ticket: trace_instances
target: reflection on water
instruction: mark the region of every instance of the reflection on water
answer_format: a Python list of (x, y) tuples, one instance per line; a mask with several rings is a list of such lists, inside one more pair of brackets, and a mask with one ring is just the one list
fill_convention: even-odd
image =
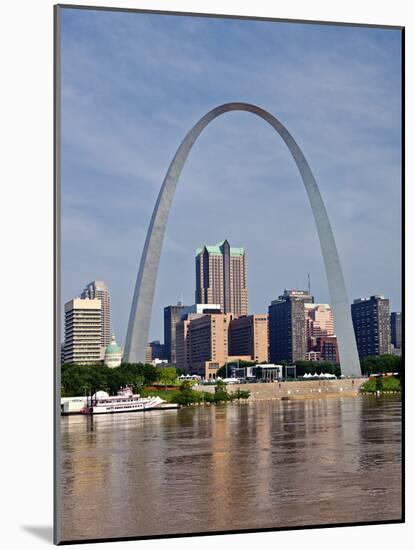
[(395, 395), (381, 398), (367, 397), (282, 402), (278, 401), (191, 408), (179, 410), (121, 414), (87, 418), (80, 416), (62, 418), (62, 522), (63, 540), (153, 535), (175, 533), (290, 526), (401, 519), (401, 401)]

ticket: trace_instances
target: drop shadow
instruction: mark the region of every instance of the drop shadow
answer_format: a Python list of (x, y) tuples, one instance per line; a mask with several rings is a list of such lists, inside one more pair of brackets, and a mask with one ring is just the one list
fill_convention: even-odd
[(49, 543), (53, 543), (53, 526), (25, 525), (21, 525), (21, 529)]

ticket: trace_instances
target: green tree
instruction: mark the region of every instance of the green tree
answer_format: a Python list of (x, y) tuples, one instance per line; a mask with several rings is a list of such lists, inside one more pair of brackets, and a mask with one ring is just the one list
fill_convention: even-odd
[(188, 405), (202, 399), (202, 395), (196, 395), (200, 392), (195, 392), (192, 388), (191, 382), (187, 380), (182, 382), (180, 386), (180, 390), (177, 395), (176, 402), (181, 405)]
[(401, 376), (402, 366), (402, 357), (386, 354), (385, 355), (375, 356), (370, 356), (366, 357), (361, 360), (361, 369), (363, 374), (366, 375), (381, 373), (397, 372), (399, 376)]
[(161, 384), (166, 385), (173, 385), (176, 383), (177, 377), (177, 372), (175, 367), (159, 367), (158, 375), (158, 379)]
[(61, 376), (62, 396), (69, 396), (84, 395), (85, 391), (90, 392), (101, 390), (107, 391), (111, 394), (115, 394), (120, 388), (130, 384), (136, 392), (145, 385), (151, 385), (157, 380), (158, 376), (157, 368), (152, 365), (144, 365), (139, 363), (131, 364), (124, 363), (120, 367), (114, 368), (110, 368), (102, 364), (90, 365), (66, 364), (62, 365), (61, 370)]
[(223, 380), (218, 380), (215, 389), (215, 401), (225, 401), (229, 400), (229, 394), (227, 393), (226, 386)]
[(250, 392), (248, 391), (242, 390), (238, 388), (235, 392), (230, 393), (229, 396), (231, 400), (238, 399), (248, 399), (250, 395)]

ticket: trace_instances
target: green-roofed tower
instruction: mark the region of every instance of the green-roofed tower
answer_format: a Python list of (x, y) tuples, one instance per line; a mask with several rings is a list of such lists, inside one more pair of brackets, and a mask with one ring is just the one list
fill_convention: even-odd
[(246, 257), (244, 248), (231, 247), (226, 239), (213, 245), (206, 245), (196, 250), (196, 290), (195, 297), (196, 303), (216, 304), (220, 303), (223, 313), (233, 313), (237, 315), (248, 315), (248, 298), (246, 274)]

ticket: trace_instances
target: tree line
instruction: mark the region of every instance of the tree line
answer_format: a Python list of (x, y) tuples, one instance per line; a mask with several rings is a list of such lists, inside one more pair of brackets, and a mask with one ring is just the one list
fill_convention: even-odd
[[(179, 386), (178, 377), (185, 372), (173, 366), (157, 367), (149, 364), (135, 363), (123, 363), (119, 367), (111, 368), (101, 364), (88, 365), (70, 364), (64, 364), (61, 368), (61, 393), (62, 397), (78, 396), (93, 393), (98, 390), (105, 390), (112, 396), (122, 387), (127, 385), (131, 386), (135, 392), (140, 393), (146, 386), (157, 385), (161, 387), (166, 386)], [(364, 376), (379, 373), (396, 373), (400, 378), (402, 370), (402, 357), (392, 355), (382, 355), (380, 356), (371, 356), (361, 359), (361, 371)], [(339, 365), (326, 361), (322, 362), (298, 361), (296, 365), (296, 376), (300, 377), (307, 373), (328, 373), (340, 376), (341, 370)], [(218, 371), (219, 376), (226, 377), (226, 365)], [(250, 366), (255, 363), (248, 364), (241, 361), (240, 366)], [(232, 372), (228, 364), (228, 376)], [(287, 365), (286, 361), (280, 364)]]
[(145, 386), (154, 385), (167, 386), (178, 385), (178, 376), (184, 372), (174, 366), (162, 367), (156, 367), (150, 364), (134, 363), (123, 363), (119, 367), (111, 368), (102, 364), (85, 365), (75, 364), (64, 364), (61, 368), (61, 393), (62, 397), (67, 397), (87, 395), (99, 390), (107, 391), (111, 395), (115, 395), (120, 388), (127, 385), (132, 387), (134, 391), (139, 393)]
[(399, 378), (402, 373), (403, 364), (401, 356), (390, 355), (388, 354), (378, 356), (369, 356), (361, 359), (361, 364), (362, 374), (367, 375), (381, 373), (398, 373)]
[[(364, 357), (360, 359), (361, 374), (365, 376), (377, 373), (397, 373), (400, 377), (402, 369), (402, 357), (388, 354)], [(298, 361), (296, 364), (296, 371), (297, 377), (302, 376), (306, 373), (315, 374), (324, 373), (335, 374), (338, 378), (341, 374), (341, 365), (327, 361), (314, 362), (308, 361)]]
[[(393, 355), (385, 354), (386, 355), (364, 357), (360, 360), (361, 372), (364, 376), (377, 373), (388, 373), (392, 372), (397, 373), (400, 377), (402, 368), (402, 357)], [(329, 361), (306, 361), (304, 360), (295, 362), (296, 370), (296, 377), (302, 377), (305, 373), (314, 374), (327, 373), (332, 374), (338, 377), (342, 374), (340, 365)], [(257, 365), (255, 362), (240, 361), (239, 363), (234, 363), (222, 366), (218, 371), (217, 375), (223, 378), (227, 376), (231, 376), (233, 366), (246, 367)], [(281, 361), (278, 363), (284, 367), (295, 365), (286, 361)], [(290, 370), (289, 375), (295, 374)]]

